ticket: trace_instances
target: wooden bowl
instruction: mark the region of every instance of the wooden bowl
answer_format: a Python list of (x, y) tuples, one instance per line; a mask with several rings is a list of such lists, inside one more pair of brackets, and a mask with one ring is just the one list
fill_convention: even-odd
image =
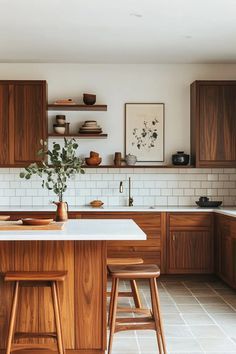
[(36, 225), (34, 226), (48, 225), (53, 222), (53, 219), (42, 219), (28, 218), (24, 218), (26, 219), (22, 219), (23, 226), (24, 225), (32, 225), (30, 226)]
[(85, 158), (85, 161), (88, 166), (97, 166), (102, 162), (102, 158), (100, 157), (101, 158), (95, 157), (91, 157), (89, 158)]
[(0, 221), (8, 221), (10, 218), (10, 216), (2, 215), (0, 215)]
[(98, 208), (102, 207), (104, 203), (102, 201), (98, 200), (94, 200), (90, 202), (90, 206), (94, 208)]
[(92, 105), (96, 103), (96, 95), (92, 94), (88, 94), (84, 93), (83, 96), (83, 100), (84, 104), (88, 105)]

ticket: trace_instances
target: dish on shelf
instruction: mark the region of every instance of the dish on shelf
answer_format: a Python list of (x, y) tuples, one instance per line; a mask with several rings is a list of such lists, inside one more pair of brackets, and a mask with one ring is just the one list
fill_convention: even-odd
[(83, 96), (83, 101), (85, 105), (94, 105), (96, 102), (96, 95), (94, 94), (90, 94), (84, 93)]
[(58, 134), (65, 134), (66, 129), (66, 125), (65, 124), (63, 125), (54, 124), (53, 127), (55, 133)]
[(90, 158), (85, 158), (85, 161), (88, 166), (96, 166), (100, 165), (101, 161), (102, 163), (102, 158), (100, 157), (88, 157)]
[(222, 203), (222, 201), (196, 201), (196, 204), (200, 207), (210, 208), (219, 207)]
[(53, 221), (53, 219), (44, 219), (28, 218), (23, 218), (25, 219), (21, 219), (24, 226), (25, 225), (36, 225), (34, 226), (39, 225), (37, 226), (44, 225), (48, 225), (52, 223)]
[(10, 218), (10, 216), (4, 215), (0, 215), (0, 221), (8, 221)]
[(97, 121), (93, 121), (91, 120), (89, 121), (85, 121), (83, 125), (80, 127), (79, 132), (79, 133), (86, 134), (100, 134), (102, 133), (102, 129), (97, 123)]
[(55, 105), (74, 105), (76, 104), (73, 100), (69, 98), (70, 99), (59, 99), (54, 102)]

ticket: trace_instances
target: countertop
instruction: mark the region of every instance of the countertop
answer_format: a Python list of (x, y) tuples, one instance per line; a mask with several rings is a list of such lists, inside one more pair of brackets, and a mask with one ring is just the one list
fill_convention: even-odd
[(27, 241), (31, 240), (35, 241), (40, 240), (40, 241), (55, 240), (63, 241), (78, 240), (78, 241), (85, 240), (87, 241), (100, 240), (104, 241), (109, 240), (116, 240), (120, 241), (125, 240), (146, 240), (146, 234), (141, 229), (133, 220), (129, 219), (122, 220), (118, 219), (101, 220), (97, 219), (89, 219), (85, 220), (70, 220), (65, 223), (63, 230), (43, 230), (37, 231), (33, 230), (29, 231), (0, 231), (0, 241)]
[[(203, 208), (192, 206), (194, 207), (180, 207), (176, 206), (170, 207), (164, 206), (158, 207), (160, 206), (136, 206), (132, 207), (120, 206), (113, 206), (98, 208), (93, 208), (89, 206), (69, 206), (69, 211), (74, 212), (134, 212), (212, 212), (236, 217), (236, 207), (231, 207), (209, 208)], [(53, 205), (46, 206), (12, 206), (8, 207), (0, 206), (0, 213), (3, 212), (52, 212), (56, 210), (56, 207)]]

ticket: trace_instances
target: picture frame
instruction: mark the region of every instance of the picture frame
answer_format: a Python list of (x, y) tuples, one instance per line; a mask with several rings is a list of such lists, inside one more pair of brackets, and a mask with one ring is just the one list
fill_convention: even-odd
[(165, 107), (164, 103), (125, 103), (125, 155), (130, 154), (137, 156), (137, 162), (164, 162), (164, 145)]

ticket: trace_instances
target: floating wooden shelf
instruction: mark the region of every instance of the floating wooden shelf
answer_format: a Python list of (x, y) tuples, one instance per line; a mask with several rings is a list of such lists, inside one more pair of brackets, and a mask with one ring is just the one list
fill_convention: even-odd
[(92, 166), (84, 165), (83, 168), (112, 168), (116, 169), (123, 168), (172, 168), (176, 169), (181, 168), (195, 168), (195, 166), (191, 165), (184, 166), (166, 165), (132, 165), (134, 166), (128, 165), (123, 165), (119, 166), (111, 165), (106, 165)]
[(48, 104), (48, 111), (107, 111), (107, 105), (86, 105), (82, 104), (68, 105), (62, 105), (52, 104)]
[(50, 138), (54, 137), (55, 138), (62, 138), (66, 137), (84, 139), (104, 139), (108, 137), (108, 134), (62, 134), (64, 135), (60, 134), (51, 133), (47, 135)]

